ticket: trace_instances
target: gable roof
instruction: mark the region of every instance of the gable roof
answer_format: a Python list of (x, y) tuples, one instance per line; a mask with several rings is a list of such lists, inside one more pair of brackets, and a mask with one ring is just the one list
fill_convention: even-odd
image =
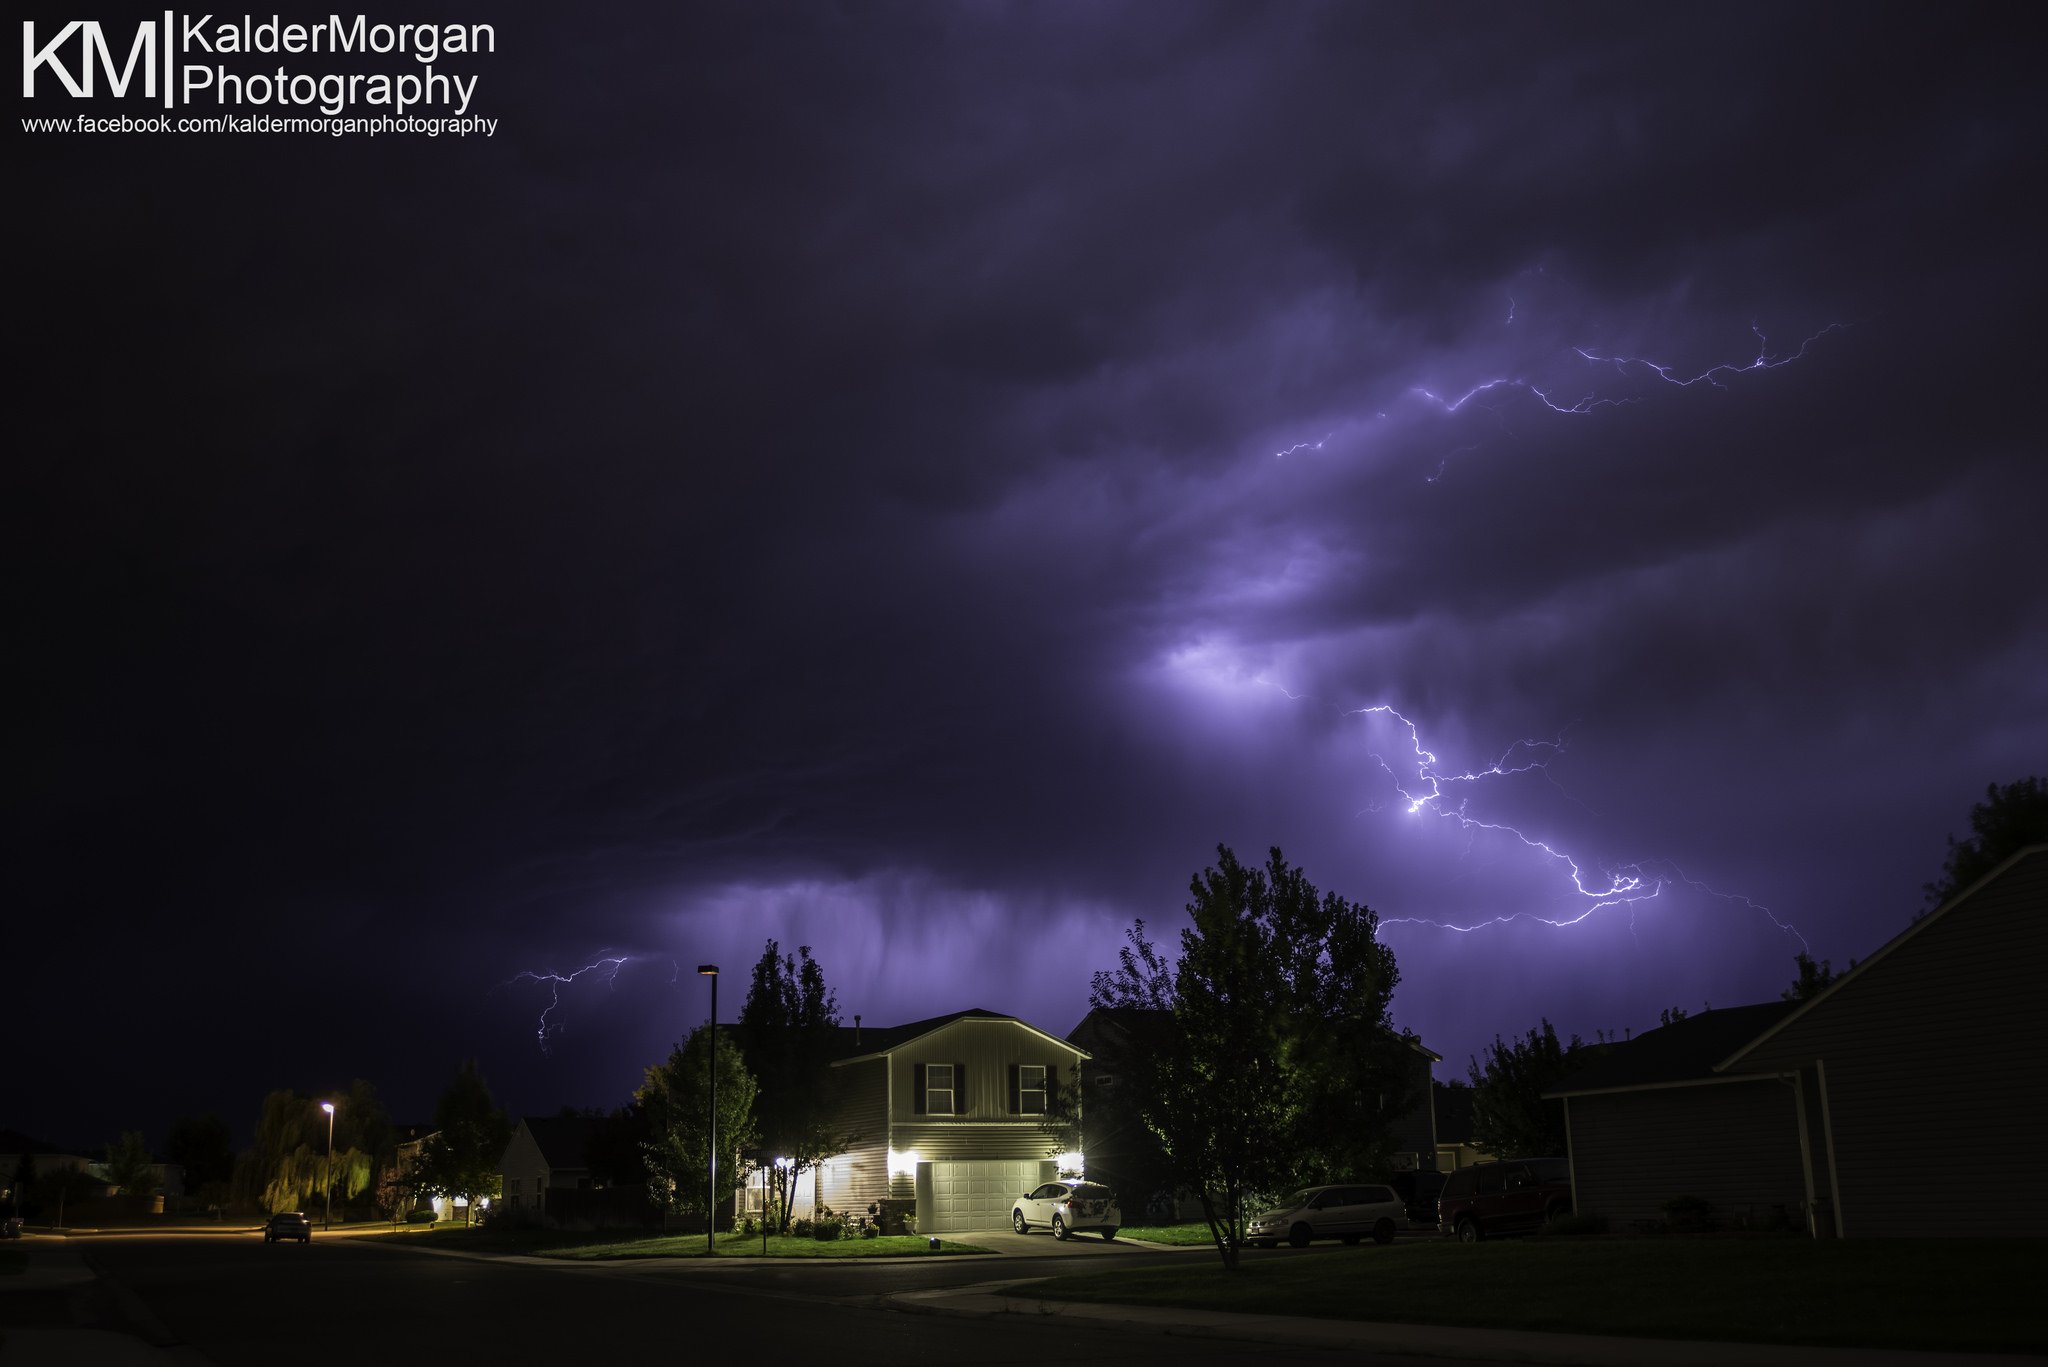
[(1848, 971), (1837, 977), (1824, 989), (1750, 1039), (1738, 1042), (1718, 1065), (1718, 1069), (1735, 1068), (1743, 1058), (1797, 1020), (1827, 1003), (1850, 982), (1862, 977), (1918, 935), (2005, 878), (2021, 876), (2018, 871), (2038, 860), (2048, 860), (2048, 845), (2036, 844), (2019, 850), (1985, 876), (1934, 911), (1912, 922), (1908, 927)]
[(579, 1169), (588, 1167), (587, 1149), (595, 1124), (594, 1118), (583, 1116), (552, 1116), (548, 1117), (525, 1117), (521, 1120), (551, 1169)]
[(1795, 1003), (1780, 1001), (1703, 1011), (1646, 1032), (1633, 1039), (1611, 1047), (1585, 1067), (1559, 1081), (1542, 1094), (1548, 1098), (1679, 1085), (1717, 1080), (1717, 1065), (1793, 1011)]
[(1086, 1057), (1086, 1053), (1070, 1042), (1049, 1034), (1014, 1016), (978, 1008), (973, 1008), (906, 1024), (888, 1027), (838, 1027), (837, 1056), (833, 1065), (878, 1058), (947, 1026), (966, 1020), (984, 1020), (1015, 1024), (1061, 1047)]

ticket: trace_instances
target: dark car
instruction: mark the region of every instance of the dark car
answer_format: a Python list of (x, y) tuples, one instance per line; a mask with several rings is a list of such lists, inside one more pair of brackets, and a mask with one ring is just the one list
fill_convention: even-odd
[(1456, 1170), (1446, 1180), (1438, 1198), (1438, 1225), (1441, 1233), (1474, 1243), (1491, 1235), (1531, 1231), (1571, 1213), (1573, 1198), (1568, 1161), (1561, 1158), (1532, 1158), (1483, 1163)]
[(295, 1239), (303, 1243), (310, 1243), (311, 1225), (309, 1216), (303, 1212), (286, 1212), (272, 1215), (264, 1228), (265, 1242), (289, 1239)]
[(1387, 1180), (1404, 1202), (1409, 1223), (1435, 1227), (1438, 1223), (1438, 1201), (1448, 1175), (1432, 1170), (1394, 1172)]

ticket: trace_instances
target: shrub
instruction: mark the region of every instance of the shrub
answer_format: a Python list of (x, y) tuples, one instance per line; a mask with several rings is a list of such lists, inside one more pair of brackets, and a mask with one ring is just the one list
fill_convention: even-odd
[(835, 1218), (817, 1220), (813, 1227), (813, 1238), (819, 1242), (834, 1242), (845, 1236), (845, 1226), (843, 1221)]
[(799, 1217), (793, 1223), (791, 1229), (792, 1236), (799, 1239), (809, 1238), (813, 1236), (813, 1223), (809, 1218)]
[(416, 1224), (431, 1224), (435, 1222), (436, 1218), (435, 1212), (431, 1209), (423, 1209), (410, 1212), (406, 1217), (407, 1223)]
[(874, 1224), (870, 1223), (862, 1227), (860, 1237), (864, 1239), (876, 1239), (879, 1235), (879, 1228)]
[(742, 1236), (751, 1237), (758, 1233), (756, 1223), (750, 1216), (741, 1221), (738, 1232)]
[(1662, 1208), (1672, 1232), (1687, 1233), (1705, 1232), (1714, 1228), (1713, 1216), (1714, 1208), (1710, 1202), (1695, 1195), (1681, 1195), (1665, 1202)]

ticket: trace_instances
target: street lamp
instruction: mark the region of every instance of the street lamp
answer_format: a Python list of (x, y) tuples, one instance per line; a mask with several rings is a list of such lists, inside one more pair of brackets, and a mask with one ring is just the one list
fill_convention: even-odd
[(325, 1215), (323, 1221), (323, 1229), (331, 1228), (331, 1167), (333, 1151), (333, 1133), (335, 1106), (333, 1102), (321, 1102), (321, 1108), (326, 1113), (328, 1124), (328, 1138), (326, 1159), (323, 1168), (323, 1184), (325, 1191)]
[(710, 1053), (709, 1074), (710, 1101), (707, 1194), (707, 1255), (715, 1254), (715, 1217), (717, 1182), (716, 1164), (717, 1144), (717, 982), (719, 970), (716, 964), (702, 964), (697, 968), (698, 973), (711, 979)]

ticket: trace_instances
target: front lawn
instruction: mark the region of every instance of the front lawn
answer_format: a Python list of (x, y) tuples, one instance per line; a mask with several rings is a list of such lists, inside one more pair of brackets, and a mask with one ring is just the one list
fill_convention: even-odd
[[(662, 1234), (636, 1230), (606, 1231), (565, 1231), (508, 1225), (472, 1227), (443, 1227), (415, 1232), (407, 1230), (381, 1237), (464, 1251), (505, 1255), (528, 1255), (574, 1260), (608, 1260), (707, 1256), (704, 1234)], [(825, 1242), (772, 1235), (766, 1240), (767, 1257), (792, 1259), (937, 1256), (986, 1253), (985, 1249), (944, 1239), (934, 1251), (925, 1236), (893, 1236)], [(764, 1256), (760, 1234), (721, 1233), (716, 1240), (717, 1256)]]
[(2048, 1240), (1812, 1241), (1794, 1237), (1709, 1238), (1536, 1239), (1341, 1249), (1310, 1256), (1277, 1256), (1248, 1248), (1235, 1275), (1215, 1261), (1189, 1259), (1169, 1268), (1107, 1269), (1016, 1287), (1008, 1295), (1374, 1321), (1702, 1340), (1986, 1351), (2039, 1351), (2048, 1347), (2048, 1319), (2038, 1313), (2039, 1288), (2048, 1265)]
[(1189, 1223), (1164, 1226), (1123, 1226), (1119, 1232), (1119, 1237), (1172, 1246), (1213, 1246), (1213, 1240), (1207, 1223)]

